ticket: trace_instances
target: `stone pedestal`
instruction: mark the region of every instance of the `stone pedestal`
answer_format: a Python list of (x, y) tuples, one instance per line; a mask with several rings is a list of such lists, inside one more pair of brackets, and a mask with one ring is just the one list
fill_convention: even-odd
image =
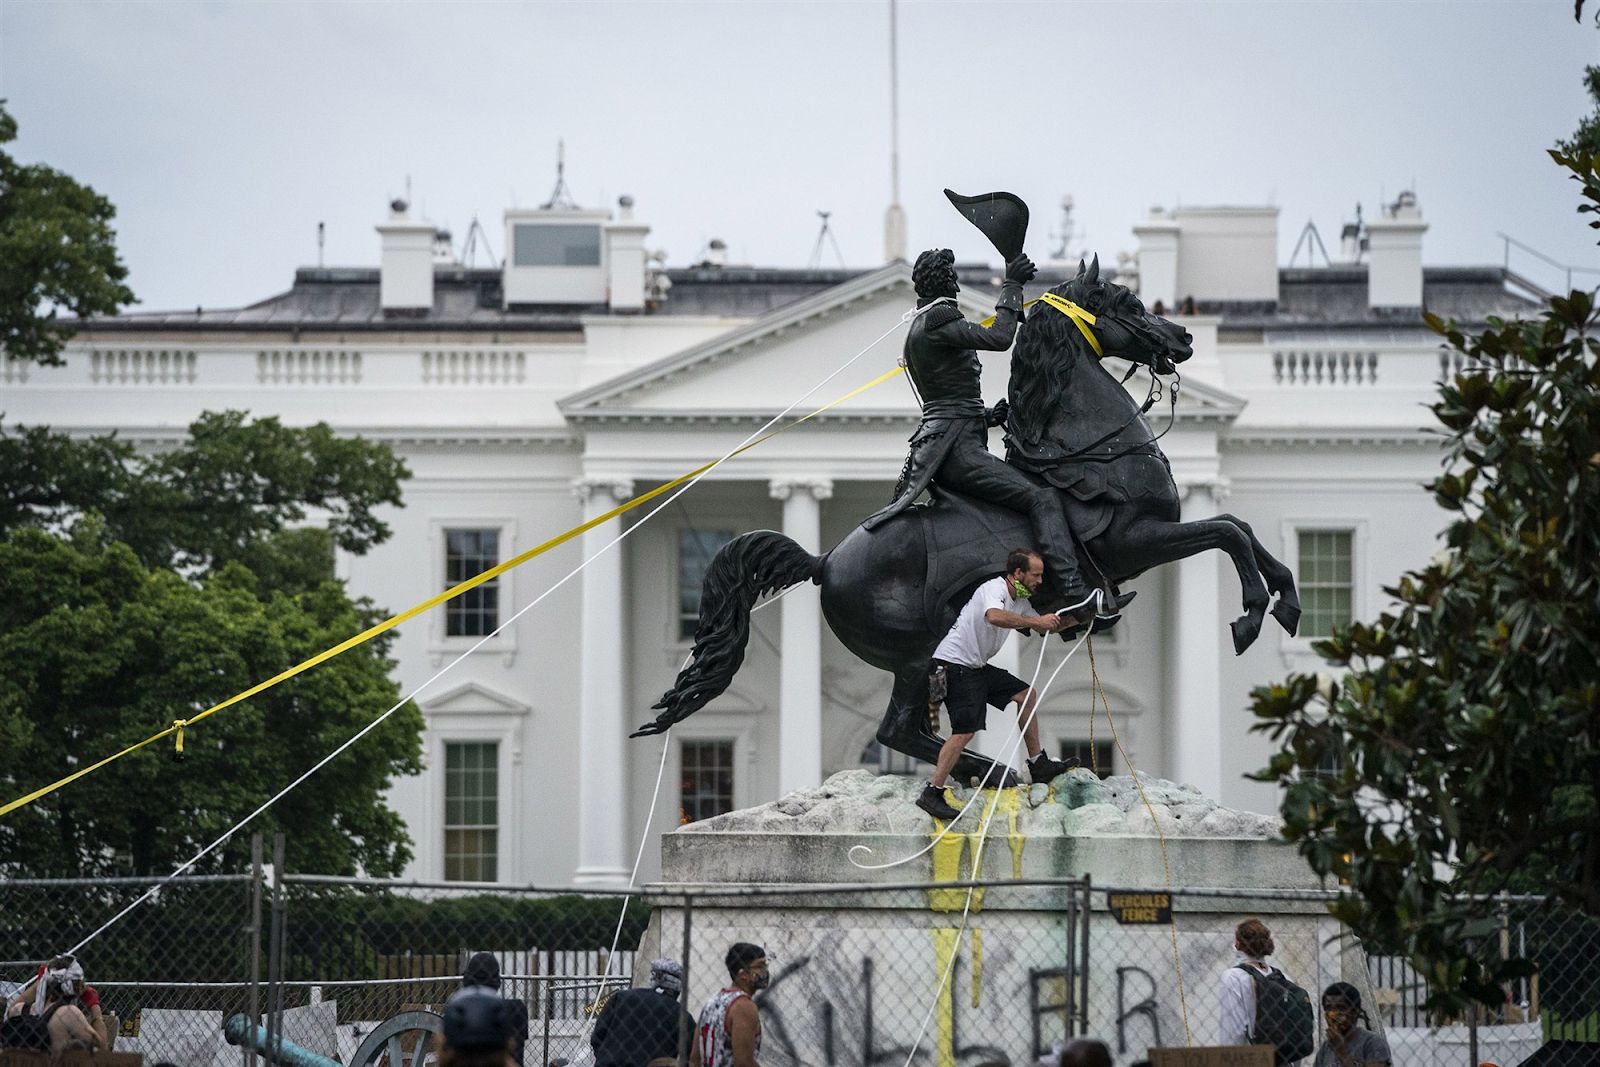
[[(1170, 781), (1140, 778), (1166, 838), (1160, 838), (1132, 777), (1098, 780), (1082, 769), (1052, 785), (1001, 791), (989, 818), (987, 792), (936, 846), (899, 867), (864, 869), (927, 849), (936, 825), (913, 804), (920, 781), (850, 770), (776, 802), (683, 827), (663, 840), (663, 879), (647, 891), (655, 910), (639, 958), (686, 958), (691, 1011), (728, 982), (721, 958), (735, 940), (761, 943), (771, 956), (772, 988), (759, 996), (764, 1032), (763, 1067), (904, 1063), (914, 1042), (922, 1065), (1029, 1064), (1068, 1032), (1066, 1002), (1072, 999), (1073, 1031), (1107, 1039), (1120, 1064), (1143, 1058), (1151, 1044), (1185, 1043), (1184, 1017), (1194, 1044), (1216, 1044), (1221, 973), (1234, 963), (1233, 926), (1257, 915), (1271, 926), (1279, 948), (1274, 960), (1308, 990), (1351, 976), (1363, 968), (1340, 954), (1335, 924), (1319, 900), (1252, 897), (1268, 890), (1316, 890), (1319, 883), (1293, 850), (1277, 842), (1275, 818), (1228, 810)], [(1108, 911), (1106, 888), (1165, 892), (1170, 872), (1174, 895), (1174, 925), (1120, 925)], [(979, 890), (939, 887), (958, 880), (986, 880)], [(1087, 878), (1089, 889), (1043, 881)], [(971, 794), (952, 790), (957, 807)]]

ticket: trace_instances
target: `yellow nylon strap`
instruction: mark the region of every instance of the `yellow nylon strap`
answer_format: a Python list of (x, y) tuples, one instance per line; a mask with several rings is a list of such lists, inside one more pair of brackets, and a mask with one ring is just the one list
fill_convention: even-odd
[(618, 506), (399, 613), (294, 666), (187, 719), (176, 720), (169, 727), (113, 755), (0, 807), (0, 817), (27, 805), (104, 766), (165, 737), (177, 734), (181, 751), (182, 730), (222, 710), (262, 692), (426, 612), (431, 609), (676, 488), (706, 472), (718, 464), (739, 455), (903, 373), (903, 368), (896, 367), (788, 424), (747, 443), (720, 459), (703, 465)]
[[(1096, 316), (1071, 301), (1047, 291), (1036, 300), (1028, 301), (1023, 305), (1024, 309), (1042, 302), (1066, 315), (1077, 327), (1098, 357), (1104, 357), (1102, 346), (1091, 329), (1097, 322)], [(992, 315), (981, 321), (981, 325), (986, 328), (993, 325), (996, 317)]]
[(1103, 357), (1104, 353), (1101, 345), (1091, 328), (1097, 321), (1096, 316), (1074, 303), (1054, 293), (1047, 292), (1041, 295), (1040, 300), (1064, 314), (1074, 323), (1098, 357)]

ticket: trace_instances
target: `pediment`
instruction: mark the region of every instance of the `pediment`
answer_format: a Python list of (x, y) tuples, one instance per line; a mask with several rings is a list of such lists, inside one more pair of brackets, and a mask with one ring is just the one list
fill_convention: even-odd
[[(648, 419), (780, 411), (794, 398), (809, 392), (829, 372), (867, 349), (853, 365), (811, 399), (819, 405), (893, 368), (900, 357), (903, 334), (900, 319), (916, 303), (909, 266), (896, 262), (770, 313), (715, 338), (566, 397), (558, 405), (570, 420), (614, 417)], [(840, 412), (914, 415), (917, 405), (908, 388), (880, 388), (846, 402)], [(992, 294), (962, 292), (962, 312), (980, 318), (991, 312)]]
[[(904, 339), (903, 316), (916, 304), (909, 266), (897, 262), (775, 311), (732, 331), (565, 397), (558, 405), (568, 420), (675, 421), (727, 417), (764, 417), (776, 414), (797, 398), (810, 394), (801, 406), (808, 410), (833, 400), (896, 367)], [(917, 417), (920, 404), (905, 382), (895, 378), (832, 409), (827, 418)], [(1245, 407), (1245, 399), (1192, 378), (1184, 378), (1179, 394), (1179, 418), (1230, 421)], [(984, 359), (983, 396), (996, 399), (1005, 393), (1010, 359), (996, 352)], [(968, 319), (983, 319), (992, 313), (995, 293), (963, 289), (958, 300)], [(1127, 386), (1142, 401), (1148, 379), (1140, 373)], [(859, 353), (854, 363), (819, 390), (817, 383)], [(1125, 363), (1113, 361), (1118, 377)]]
[(529, 706), (477, 682), (468, 682), (437, 696), (419, 702), (420, 709), (427, 715), (473, 714), (482, 715), (526, 715), (533, 709)]

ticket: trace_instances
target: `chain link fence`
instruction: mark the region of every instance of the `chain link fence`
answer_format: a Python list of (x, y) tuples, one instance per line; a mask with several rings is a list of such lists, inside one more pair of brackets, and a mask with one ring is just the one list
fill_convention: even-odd
[[(1600, 922), (1545, 914), (1522, 900), (1507, 899), (1482, 951), (1531, 958), (1538, 974), (1507, 985), (1503, 1004), (1451, 1019), (1426, 1014), (1427, 983), (1402, 959), (1368, 954), (1327, 914), (1325, 893), (1093, 887), (1078, 880), (999, 881), (823, 887), (711, 886), (652, 890), (643, 899), (608, 893), (245, 874), (180, 878), (98, 937), (79, 954), (121, 1051), (184, 1067), (267, 1067), (248, 1047), (229, 1043), (222, 1026), (231, 1015), (255, 1016), (263, 1023), (262, 1048), (289, 1041), (311, 1057), (274, 1056), (303, 1067), (372, 1063), (378, 1067), (429, 1067), (438, 1042), (392, 1023), (443, 1011), (473, 956), (485, 952), (501, 974), (500, 993), (526, 1021), (522, 1067), (594, 1064), (676, 1062), (691, 1040), (714, 1041), (716, 1034), (695, 1027), (723, 1014), (721, 990), (754, 984), (750, 957), (728, 957), (738, 943), (760, 948), (768, 984), (755, 992), (763, 1067), (832, 1067), (909, 1064), (924, 1067), (1014, 1067), (1052, 1062), (1053, 1050), (1075, 1035), (1104, 1039), (1119, 1066), (1143, 1060), (1152, 1046), (1215, 1045), (1223, 1039), (1235, 927), (1247, 917), (1264, 920), (1276, 945), (1270, 960), (1312, 996), (1316, 1043), (1327, 1040), (1320, 994), (1337, 981), (1356, 988), (1370, 1030), (1387, 1041), (1395, 1067), (1521, 1063), (1551, 1041), (1600, 1043)], [(0, 881), (0, 986), (9, 991), (157, 883), (133, 879)], [(651, 961), (660, 956), (678, 964), (651, 978)]]

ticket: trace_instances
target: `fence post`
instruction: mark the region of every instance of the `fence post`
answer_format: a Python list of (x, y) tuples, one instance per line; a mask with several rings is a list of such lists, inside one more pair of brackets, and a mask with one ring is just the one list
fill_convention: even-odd
[(550, 1043), (551, 1017), (554, 1011), (554, 984), (548, 973), (543, 984), (544, 988), (543, 1049), (541, 1056), (541, 1063), (547, 1064), (550, 1060)]
[(1079, 1002), (1079, 1035), (1089, 1035), (1089, 975), (1090, 923), (1093, 910), (1092, 897), (1092, 885), (1089, 875), (1085, 874), (1082, 885), (1082, 905), (1080, 919), (1081, 923), (1079, 961), (1081, 980), (1078, 992)]
[[(260, 1024), (260, 967), (263, 855), (264, 845), (262, 835), (258, 832), (251, 837), (251, 865), (249, 939), (249, 984), (247, 994), (247, 1012), (252, 1029)], [(253, 1041), (240, 1043), (244, 1058), (244, 1067), (256, 1067), (256, 1054)]]
[(269, 1060), (275, 1062), (281, 1036), (283, 928), (284, 911), (283, 886), (284, 834), (274, 833), (272, 902), (269, 929), (268, 996), (266, 1031), (266, 1055)]
[(690, 996), (692, 909), (692, 899), (686, 891), (683, 898), (682, 919), (683, 929), (682, 934), (681, 963), (683, 988), (681, 1005), (683, 1009), (679, 1016), (679, 1036), (677, 1061), (680, 1067), (688, 1067), (693, 1034), (686, 1032)]

